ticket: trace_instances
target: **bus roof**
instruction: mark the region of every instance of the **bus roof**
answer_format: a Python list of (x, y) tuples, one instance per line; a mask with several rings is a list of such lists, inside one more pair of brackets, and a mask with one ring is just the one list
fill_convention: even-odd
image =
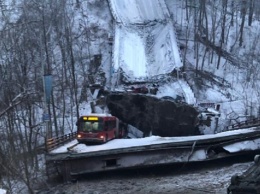
[(102, 113), (92, 113), (94, 114), (90, 113), (92, 114), (82, 115), (79, 117), (88, 116), (102, 117), (115, 117), (110, 114)]

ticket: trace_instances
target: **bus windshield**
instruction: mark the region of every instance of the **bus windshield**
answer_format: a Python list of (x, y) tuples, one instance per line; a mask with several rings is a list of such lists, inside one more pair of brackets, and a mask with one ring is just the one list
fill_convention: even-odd
[(88, 132), (94, 132), (103, 131), (103, 124), (102, 122), (94, 121), (83, 121), (85, 122), (81, 122), (79, 126), (79, 130), (81, 131)]

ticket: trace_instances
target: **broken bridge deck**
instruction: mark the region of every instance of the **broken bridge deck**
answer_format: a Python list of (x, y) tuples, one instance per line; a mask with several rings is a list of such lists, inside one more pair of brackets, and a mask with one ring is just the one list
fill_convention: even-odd
[(260, 129), (255, 127), (253, 128), (224, 132), (219, 134), (184, 137), (169, 137), (165, 138), (161, 137), (153, 137), (134, 139), (116, 139), (101, 145), (92, 145), (88, 146), (84, 144), (77, 144), (76, 139), (68, 143), (63, 146), (53, 150), (46, 154), (46, 161), (47, 169), (53, 167), (62, 175), (65, 182), (72, 180), (74, 176), (89, 173), (121, 169), (143, 167), (168, 164), (204, 161), (233, 156), (240, 154), (244, 154), (249, 152), (260, 153)]

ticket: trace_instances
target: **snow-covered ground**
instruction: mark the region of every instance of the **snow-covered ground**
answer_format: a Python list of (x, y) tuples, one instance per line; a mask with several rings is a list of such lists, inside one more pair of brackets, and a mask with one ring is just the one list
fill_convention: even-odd
[(5, 190), (0, 188), (0, 194), (6, 194), (8, 192)]
[(183, 80), (177, 80), (176, 82), (168, 83), (170, 84), (165, 84), (159, 87), (156, 96), (159, 98), (161, 98), (165, 96), (169, 96), (175, 99), (177, 95), (184, 97), (186, 102), (191, 105), (195, 105), (197, 103), (196, 100), (196, 99), (191, 89), (187, 83)]

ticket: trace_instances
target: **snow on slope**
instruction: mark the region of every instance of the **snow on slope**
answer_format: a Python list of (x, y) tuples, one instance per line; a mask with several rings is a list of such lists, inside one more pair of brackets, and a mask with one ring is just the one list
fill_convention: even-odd
[(182, 63), (178, 48), (173, 26), (166, 6), (164, 1), (153, 1), (141, 0), (135, 1), (123, 0), (119, 1), (111, 0), (109, 2), (112, 14), (116, 21), (115, 32), (113, 55), (113, 71), (116, 72), (121, 68), (126, 73), (130, 80), (143, 79), (153, 76), (170, 73), (176, 68), (182, 67)]
[(192, 105), (196, 104), (196, 98), (195, 98), (193, 93), (191, 89), (186, 82), (182, 80), (178, 80), (177, 82), (172, 82), (174, 83), (164, 85), (158, 88), (158, 91), (156, 96), (159, 98), (166, 96), (164, 95), (166, 94), (171, 97), (176, 98), (177, 96), (178, 95), (185, 98), (185, 100), (188, 104), (192, 104)]

